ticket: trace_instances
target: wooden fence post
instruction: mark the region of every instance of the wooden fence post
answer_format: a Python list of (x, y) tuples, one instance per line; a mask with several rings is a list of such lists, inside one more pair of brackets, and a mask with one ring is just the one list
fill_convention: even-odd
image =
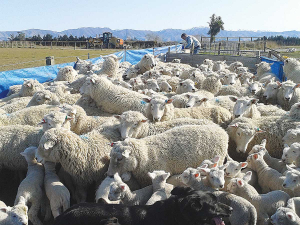
[(221, 42), (219, 42), (218, 51), (218, 55), (220, 55), (221, 46)]

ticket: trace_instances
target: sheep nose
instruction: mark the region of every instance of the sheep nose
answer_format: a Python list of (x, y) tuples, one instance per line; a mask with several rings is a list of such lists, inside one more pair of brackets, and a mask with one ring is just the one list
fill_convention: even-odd
[(159, 88), (156, 88), (156, 91), (159, 91)]
[(289, 101), (290, 99), (290, 97), (285, 97), (285, 100)]
[(220, 188), (223, 188), (224, 186), (225, 185), (220, 185)]
[(231, 85), (235, 84), (231, 82), (230, 85)]
[(283, 187), (287, 187), (286, 186), (285, 182), (284, 184), (282, 184)]
[(268, 97), (264, 95), (263, 94), (263, 98), (266, 99)]
[(192, 92), (195, 92), (195, 89), (192, 89)]
[(252, 90), (252, 93), (255, 93), (256, 91), (257, 90)]
[(186, 108), (192, 107), (190, 105), (186, 105)]
[(240, 115), (235, 115), (235, 119), (236, 118), (240, 117)]

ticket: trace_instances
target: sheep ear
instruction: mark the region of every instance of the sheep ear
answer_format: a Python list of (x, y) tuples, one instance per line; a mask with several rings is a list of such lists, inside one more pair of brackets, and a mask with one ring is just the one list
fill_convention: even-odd
[(238, 128), (238, 123), (235, 124), (231, 125), (229, 126), (231, 127)]
[(294, 89), (300, 87), (300, 82), (298, 85), (297, 83), (294, 87)]
[(149, 119), (144, 119), (140, 121), (143, 123), (147, 122), (147, 120)]
[(266, 145), (267, 140), (265, 139), (263, 139), (261, 143), (261, 144), (265, 149)]
[(173, 99), (168, 99), (167, 101), (166, 99), (166, 104), (168, 104), (172, 103)]
[(256, 152), (253, 156), (253, 157), (256, 161), (258, 158), (258, 154)]
[(252, 171), (249, 171), (244, 175), (243, 180), (248, 183), (251, 179), (252, 175)]
[(259, 100), (260, 99), (251, 99), (251, 104), (256, 104)]
[(242, 162), (238, 164), (242, 167), (240, 168), (246, 168), (248, 164), (247, 162)]
[(234, 102), (235, 102), (239, 99), (237, 97), (231, 96), (230, 95), (229, 99)]
[(4, 208), (0, 208), (0, 212), (7, 213), (8, 211), (8, 207), (2, 207)]
[(143, 98), (143, 101), (147, 103), (150, 103), (151, 99), (152, 98)]
[(279, 81), (275, 82), (279, 85), (277, 86), (281, 86), (282, 85)]
[(49, 150), (49, 149), (54, 147), (55, 143), (54, 141), (46, 141), (48, 142), (44, 143), (44, 148), (45, 150)]
[(208, 168), (200, 168), (200, 171), (206, 174), (208, 174), (210, 171), (210, 169)]
[(95, 84), (95, 82), (96, 84), (95, 79), (91, 78), (90, 80), (92, 84)]
[(156, 175), (155, 173), (148, 172), (148, 175), (152, 180), (155, 179)]
[(119, 115), (114, 115), (115, 118), (120, 120), (121, 118), (121, 116)]
[(287, 212), (286, 215), (287, 218), (292, 221), (295, 221), (295, 217), (294, 213), (290, 212)]
[(128, 158), (131, 152), (130, 150), (126, 150), (122, 152), (122, 156), (125, 156), (123, 157)]
[(199, 101), (204, 102), (205, 102), (209, 99), (207, 98), (203, 98)]
[(225, 169), (228, 167), (228, 164), (224, 164), (224, 165), (219, 167), (220, 170), (224, 170)]
[(284, 148), (289, 148), (289, 145), (288, 144), (284, 144)]
[(220, 156), (216, 155), (218, 156), (215, 156), (212, 160), (214, 163), (218, 163), (220, 159)]
[(244, 185), (244, 181), (240, 179), (237, 180), (237, 185), (241, 187), (245, 186)]

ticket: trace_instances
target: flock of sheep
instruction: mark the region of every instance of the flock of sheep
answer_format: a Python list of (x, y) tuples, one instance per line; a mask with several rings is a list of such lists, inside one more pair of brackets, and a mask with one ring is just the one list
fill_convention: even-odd
[(170, 63), (163, 62), (151, 55), (146, 53), (139, 63), (134, 66), (127, 62), (119, 63), (119, 58), (113, 55), (105, 57), (104, 63), (93, 65), (87, 61), (77, 59), (74, 68), (69, 66), (60, 69), (55, 81), (42, 84), (35, 80), (25, 80), (23, 84), (12, 86), (7, 97), (0, 100), (0, 170), (4, 168), (18, 172), (27, 171), (26, 178), (22, 176), (13, 207), (8, 207), (0, 200), (0, 224), (11, 225), (27, 225), (29, 220), (34, 225), (42, 225), (44, 221), (48, 221), (59, 216), (74, 203), (86, 202), (89, 187), (96, 184), (95, 202), (105, 201), (109, 204), (148, 205), (169, 198), (174, 186), (186, 186), (194, 189), (213, 192), (220, 202), (232, 207), (233, 211), (225, 223), (234, 225), (259, 224), (291, 225), (300, 224), (300, 91), (300, 62), (291, 58), (284, 60), (284, 71), (288, 80), (280, 83), (271, 71), (270, 64), (263, 62), (257, 64), (257, 74), (253, 74), (240, 62), (235, 62), (228, 65), (222, 61), (205, 60), (196, 68), (182, 63), (177, 59)]

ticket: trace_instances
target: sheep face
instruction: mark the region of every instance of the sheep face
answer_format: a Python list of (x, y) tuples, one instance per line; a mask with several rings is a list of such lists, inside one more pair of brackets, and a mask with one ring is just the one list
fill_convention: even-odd
[(251, 108), (252, 104), (256, 104), (258, 101), (258, 99), (253, 98), (251, 99), (247, 98), (243, 98), (237, 99), (233, 97), (230, 97), (231, 100), (236, 102), (233, 109), (233, 114), (234, 118), (242, 117), (243, 115), (244, 114)]
[(257, 145), (254, 145), (252, 149), (248, 154), (249, 155), (260, 152), (261, 151), (267, 151), (265, 147), (266, 145), (266, 139), (263, 139), (261, 144)]
[(296, 220), (299, 220), (299, 218), (296, 214), (292, 209), (283, 207), (279, 207), (274, 215), (272, 215), (270, 220), (273, 225), (290, 224), (297, 224)]
[(295, 83), (289, 81), (282, 83), (282, 87), (281, 85), (283, 97), (287, 102), (291, 100), (293, 96), (294, 92), (300, 85), (300, 84), (296, 84), (295, 86)]
[(276, 98), (277, 96), (277, 94), (281, 85), (279, 82), (272, 82), (268, 83), (265, 89), (263, 96), (263, 98), (267, 100), (272, 98)]
[(298, 129), (292, 129), (288, 130), (286, 134), (283, 138), (284, 143), (290, 146), (291, 145), (296, 142), (300, 142), (300, 129), (296, 128)]
[(161, 91), (166, 92), (171, 92), (172, 91), (172, 87), (170, 85), (167, 81), (162, 81), (158, 82), (159, 87)]
[(52, 162), (59, 162), (59, 161), (61, 157), (57, 155), (60, 154), (56, 151), (55, 150), (56, 145), (61, 141), (58, 140), (58, 136), (61, 134), (58, 129), (51, 129), (46, 132), (45, 132), (40, 141), (37, 151), (37, 155), (42, 159)]
[(92, 90), (94, 85), (96, 84), (98, 76), (96, 75), (92, 75), (94, 76), (91, 76), (87, 78), (86, 77), (86, 81), (80, 89), (80, 94), (82, 95), (86, 95), (91, 96)]
[(124, 140), (131, 137), (136, 138), (136, 135), (138, 131), (141, 127), (142, 123), (143, 123), (147, 122), (147, 118), (140, 113), (135, 111), (128, 111), (119, 116), (115, 116), (118, 120), (119, 118), (120, 124), (119, 128), (121, 135), (122, 139)]
[(179, 83), (179, 86), (176, 88), (181, 90), (179, 92), (178, 94), (182, 93), (191, 92), (195, 92), (196, 90), (195, 85), (194, 87), (194, 82), (192, 80), (188, 79), (185, 80)]
[(153, 69), (156, 65), (156, 61), (153, 55), (149, 54), (146, 54), (146, 56), (145, 54), (141, 60), (141, 64), (146, 68), (148, 68)]
[(193, 168), (187, 168), (179, 177), (180, 180), (183, 184), (188, 185), (188, 184), (193, 182), (196, 181), (200, 181), (201, 179), (200, 174), (198, 170)]
[(147, 88), (152, 90), (156, 92), (158, 92), (160, 89), (158, 84), (156, 80), (154, 79), (148, 79), (146, 82)]
[(241, 73), (239, 76), (241, 84), (248, 84), (249, 81), (253, 79), (254, 75), (248, 72), (243, 72), (245, 73)]
[(200, 171), (206, 173), (207, 178), (209, 181), (212, 187), (216, 189), (220, 189), (224, 188), (225, 181), (224, 176), (224, 169), (229, 165), (224, 165), (220, 167), (215, 167), (210, 169), (208, 168), (201, 168)]
[(297, 158), (298, 157), (300, 156), (300, 143), (294, 143), (289, 147), (285, 145), (285, 147), (283, 151), (282, 158), (283, 162), (288, 163), (286, 164), (290, 164), (294, 162)]
[(292, 190), (299, 186), (300, 184), (300, 172), (297, 170), (290, 168), (292, 167), (287, 166), (288, 170), (288, 173), (287, 171), (285, 179), (282, 185), (284, 188), (288, 189), (292, 189)]
[(241, 163), (234, 161), (230, 161), (226, 164), (228, 164), (227, 168), (225, 168), (225, 176), (228, 177), (233, 178), (237, 176), (241, 171), (242, 168), (246, 168), (247, 166), (247, 162), (241, 162)]
[(240, 123), (235, 123), (237, 124), (230, 125), (229, 128), (230, 132), (233, 132), (234, 134), (232, 137), (234, 140), (237, 146), (236, 151), (241, 153), (245, 153), (247, 149), (248, 145), (253, 138), (256, 133), (263, 132), (263, 131), (258, 128), (254, 129), (250, 127), (246, 124)]
[(124, 80), (131, 80), (129, 79), (137, 77), (139, 70), (133, 66), (131, 67), (129, 67), (125, 72), (123, 76), (122, 76)]
[(124, 194), (126, 190), (127, 186), (123, 183), (120, 183), (117, 182), (113, 183), (110, 187), (109, 193), (108, 195), (108, 199), (111, 201), (118, 201), (123, 199), (124, 198)]
[(27, 213), (28, 211), (28, 207), (24, 204), (19, 204), (12, 207), (6, 207), (0, 208), (0, 212), (7, 215), (7, 220), (5, 221), (9, 222), (6, 224), (23, 225), (28, 225), (28, 217)]
[(231, 74), (227, 74), (223, 75), (223, 81), (224, 85), (232, 85), (236, 83), (237, 78), (237, 74), (233, 73), (229, 73)]
[(186, 108), (194, 107), (199, 106), (203, 103), (207, 101), (209, 99), (205, 98), (202, 98), (199, 96), (195, 94), (187, 94), (187, 96), (189, 99), (186, 105)]
[(165, 112), (165, 109), (166, 105), (172, 103), (173, 100), (171, 99), (167, 99), (159, 97), (155, 97), (151, 99), (146, 98), (142, 99), (146, 102), (149, 103), (150, 111), (151, 114), (154, 122), (159, 122), (163, 116)]
[(112, 176), (117, 173), (121, 175), (132, 171), (136, 169), (138, 164), (137, 160), (134, 154), (132, 154), (133, 147), (131, 146), (130, 139), (126, 139), (125, 141), (112, 143), (113, 148), (112, 149), (110, 155), (110, 161), (108, 170), (107, 175)]
[(19, 93), (20, 95), (20, 96), (24, 97), (29, 96), (33, 96), (34, 93), (38, 91), (44, 90), (44, 86), (41, 84), (36, 80), (24, 80), (24, 82)]
[(33, 96), (32, 99), (35, 99), (35, 101), (38, 105), (45, 104), (48, 102), (50, 102), (52, 99), (52, 95), (50, 91), (47, 90), (37, 91)]
[(43, 125), (43, 131), (45, 132), (50, 129), (53, 128), (61, 128), (66, 121), (74, 118), (72, 117), (68, 117), (66, 113), (58, 112), (53, 112), (49, 114), (44, 116), (43, 120), (37, 125)]
[(250, 91), (252, 94), (256, 94), (257, 92), (261, 90), (262, 86), (262, 84), (257, 81), (253, 81), (255, 82), (248, 82), (249, 87)]

